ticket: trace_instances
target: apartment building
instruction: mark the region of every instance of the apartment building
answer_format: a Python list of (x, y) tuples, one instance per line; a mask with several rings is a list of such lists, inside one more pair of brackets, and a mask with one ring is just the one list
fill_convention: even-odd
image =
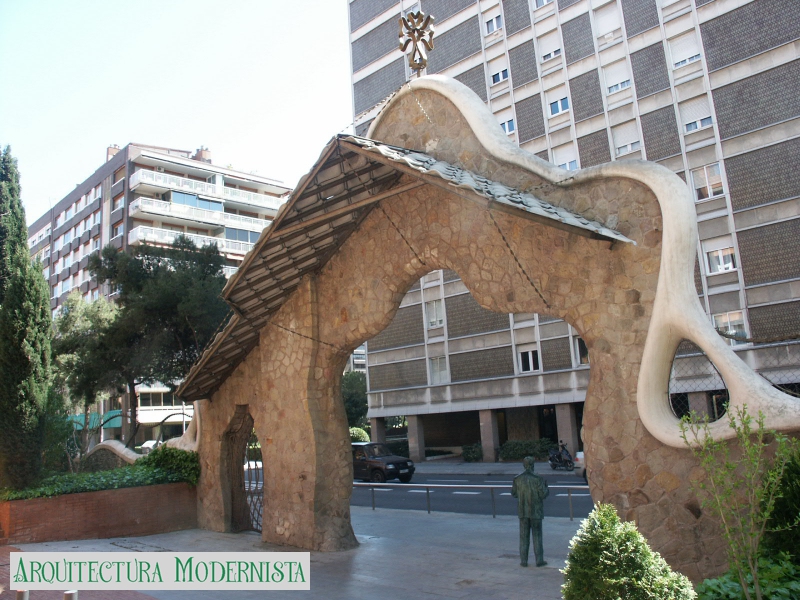
[[(382, 102), (412, 76), (397, 43), (398, 17), (416, 9), (435, 17), (436, 33), (426, 72), (449, 75), (469, 87), (484, 101), (509, 139), (528, 151), (569, 171), (618, 160), (643, 159), (660, 163), (680, 176), (695, 194), (699, 234), (695, 280), (700, 300), (716, 328), (754, 341), (730, 341), (738, 355), (771, 382), (795, 393), (800, 390), (800, 171), (793, 167), (800, 157), (800, 3), (795, 0), (356, 0), (349, 2), (354, 114), (357, 135), (365, 135)], [(454, 272), (429, 273), (409, 291), (392, 325), (367, 344), (370, 416), (378, 436), (385, 416), (407, 415), (410, 435), (421, 446), (451, 446), (482, 441), (485, 454), (507, 439), (546, 438), (566, 440), (572, 450), (579, 448), (582, 407), (590, 367), (585, 345), (569, 324), (543, 315), (495, 315), (478, 307)], [(672, 408), (679, 416), (692, 408), (718, 418), (725, 398), (724, 382), (697, 348), (683, 343), (674, 363), (671, 391)]]
[[(275, 216), (289, 189), (274, 180), (213, 165), (209, 149), (201, 148), (195, 152), (131, 143), (121, 149), (115, 146), (107, 148), (105, 163), (29, 227), (29, 244), (32, 257), (41, 259), (44, 275), (51, 287), (51, 308), (55, 315), (70, 291), (78, 290), (88, 302), (103, 296), (113, 299), (112, 289), (92, 278), (88, 268), (89, 256), (108, 244), (123, 251), (141, 244), (168, 245), (179, 235), (185, 235), (199, 246), (215, 244), (225, 259), (226, 276), (233, 274), (262, 231)], [(177, 435), (191, 418), (191, 406), (183, 408), (167, 387), (140, 389), (138, 411), (142, 441), (155, 434)], [(121, 425), (112, 421), (109, 425), (112, 436)], [(162, 431), (151, 431), (166, 418)], [(122, 408), (116, 405), (105, 407), (105, 411)]]

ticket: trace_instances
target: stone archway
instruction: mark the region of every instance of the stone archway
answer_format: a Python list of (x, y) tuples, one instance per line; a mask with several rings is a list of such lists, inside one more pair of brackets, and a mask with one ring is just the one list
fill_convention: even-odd
[(220, 446), (220, 457), (221, 473), (224, 477), (222, 486), (225, 521), (225, 531), (238, 532), (256, 529), (260, 531), (260, 518), (254, 519), (249, 495), (248, 483), (246, 475), (248, 456), (248, 446), (253, 430), (254, 422), (247, 405), (236, 405), (233, 415), (227, 428), (223, 433)]
[(225, 465), (220, 462), (220, 433), (226, 430), (235, 405), (247, 402), (272, 473), (262, 536), (263, 540), (319, 550), (339, 550), (356, 545), (349, 518), (352, 469), (344, 408), (339, 399), (339, 381), (349, 352), (388, 326), (411, 282), (432, 269), (454, 269), (480, 305), (495, 312), (543, 312), (571, 322), (588, 346), (592, 365), (584, 413), (584, 439), (593, 498), (615, 504), (623, 518), (636, 521), (657, 551), (694, 580), (720, 571), (726, 559), (713, 521), (699, 510), (686, 482), (703, 474), (689, 452), (673, 442), (676, 420), (668, 408), (667, 387), (673, 352), (684, 336), (700, 344), (718, 366), (735, 397), (745, 391), (790, 415), (781, 422), (779, 410), (770, 413), (783, 429), (800, 424), (800, 412), (744, 372), (704, 318), (691, 283), (694, 245), (691, 196), (681, 180), (658, 165), (614, 163), (570, 175), (508, 144), (478, 98), (462, 85), (442, 78), (421, 79), (417, 90), (398, 93), (375, 121), (369, 135), (383, 144), (347, 137), (334, 138), (227, 288), (224, 295), (237, 313), (181, 386), (180, 395), (198, 402), (203, 421), (198, 440), (204, 468), (198, 488), (200, 522), (211, 529), (223, 529)]

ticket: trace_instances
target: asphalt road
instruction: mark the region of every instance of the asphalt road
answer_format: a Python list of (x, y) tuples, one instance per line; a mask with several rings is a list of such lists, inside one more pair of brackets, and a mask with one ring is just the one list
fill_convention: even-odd
[[(400, 487), (376, 486), (375, 503), (377, 508), (390, 508), (427, 511), (426, 489), (413, 486), (428, 483), (434, 485), (511, 485), (513, 476), (455, 475), (425, 475), (415, 474), (411, 482)], [(456, 489), (430, 488), (431, 508), (432, 512), (447, 512), (492, 515), (491, 493), (489, 489)], [(544, 475), (550, 489), (550, 493), (544, 504), (545, 516), (556, 517), (569, 517), (569, 500), (567, 487), (586, 485), (582, 478), (555, 473)], [(585, 518), (594, 506), (588, 489), (572, 489), (573, 514), (575, 518)], [(517, 500), (510, 496), (510, 488), (494, 490), (497, 515), (517, 515)], [(372, 491), (364, 487), (354, 487), (350, 505), (372, 507)]]

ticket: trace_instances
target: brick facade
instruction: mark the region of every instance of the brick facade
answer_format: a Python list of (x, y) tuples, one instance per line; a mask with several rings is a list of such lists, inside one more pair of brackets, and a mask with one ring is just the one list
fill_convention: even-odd
[(630, 55), (637, 98), (640, 99), (669, 88), (670, 84), (663, 43), (656, 43)]
[(677, 123), (673, 106), (669, 105), (663, 108), (641, 116), (642, 131), (648, 160), (654, 161), (676, 155), (681, 152), (680, 140)]
[(528, 0), (502, 0), (503, 10), (505, 17), (505, 24), (507, 35), (511, 35), (531, 26), (531, 21)]
[(611, 156), (606, 128), (594, 133), (581, 137), (577, 139), (581, 168), (585, 168), (611, 161)]
[(510, 325), (507, 313), (500, 313), (487, 310), (480, 306), (470, 294), (461, 294), (456, 296), (452, 296), (445, 299), (448, 333), (451, 339), (469, 335), (509, 329)]
[(800, 336), (800, 301), (796, 300), (792, 302), (749, 308), (749, 318), (751, 327), (752, 337), (756, 339), (764, 339), (792, 337), (796, 338)]
[(510, 73), (513, 85), (515, 88), (535, 80), (538, 78), (535, 49), (532, 41), (528, 41), (509, 50)]
[(0, 527), (11, 544), (36, 543), (50, 541), (139, 536), (197, 528), (197, 506), (196, 489), (185, 483), (177, 483), (70, 494), (49, 498), (41, 498), (0, 502)]
[(405, 59), (402, 57), (354, 84), (354, 105), (356, 114), (363, 112), (382, 100), (401, 87), (406, 82)]
[(450, 355), (450, 367), (451, 381), (456, 382), (514, 375), (514, 357), (510, 346), (455, 354)]
[(800, 94), (784, 93), (787, 84), (800, 81), (800, 59), (788, 63), (722, 87), (712, 90), (721, 140), (726, 139), (800, 116)]
[(562, 24), (562, 32), (564, 43), (564, 52), (567, 64), (571, 64), (594, 53), (594, 40), (592, 32), (589, 14), (586, 13), (578, 17)]
[(426, 385), (428, 382), (426, 360), (417, 360), (407, 361), (374, 366), (369, 366), (369, 381), (371, 390), (378, 390), (395, 389)]
[(398, 48), (398, 25), (399, 13), (354, 41), (351, 46), (352, 66), (354, 72), (364, 67)]
[(369, 341), (369, 351), (375, 351), (424, 343), (423, 314), (422, 305), (418, 304), (399, 309), (390, 325), (380, 333)]
[(468, 7), (475, 4), (476, 0), (422, 0), (421, 8), (426, 14), (434, 16), (437, 23), (439, 23)]
[(709, 71), (714, 71), (800, 38), (800, 11), (796, 0), (757, 0), (700, 25), (705, 55)]
[(481, 51), (481, 32), (479, 20), (477, 16), (462, 23), (435, 38), (436, 51), (429, 54), (427, 71), (432, 74), (437, 73), (462, 60)]
[(638, 34), (658, 26), (659, 22), (658, 11), (655, 0), (621, 0), (623, 15), (627, 36), (631, 37)]
[(602, 113), (604, 109), (603, 102), (603, 97), (600, 86), (598, 71), (594, 69), (586, 73), (569, 80), (571, 101), (575, 120), (577, 122)]
[(516, 114), (518, 122), (517, 126), (518, 130), (519, 140), (522, 143), (536, 138), (545, 134), (544, 118), (540, 93), (515, 103)]
[(540, 342), (542, 366), (543, 372), (567, 369), (572, 368), (572, 361), (570, 347), (570, 338), (555, 338), (557, 339), (544, 340)]
[(380, 14), (398, 4), (396, 0), (355, 0), (349, 4), (350, 27), (351, 33)]
[(739, 210), (756, 207), (767, 203), (800, 196), (800, 169), (796, 168), (797, 158), (800, 154), (800, 138), (795, 138), (784, 142), (768, 146), (727, 159), (726, 165), (731, 201), (734, 210)]
[(800, 220), (793, 219), (738, 232), (740, 259), (746, 286), (783, 280), (800, 278)]
[(485, 102), (487, 100), (486, 77), (483, 63), (456, 76), (455, 79), (459, 81), (471, 89)]

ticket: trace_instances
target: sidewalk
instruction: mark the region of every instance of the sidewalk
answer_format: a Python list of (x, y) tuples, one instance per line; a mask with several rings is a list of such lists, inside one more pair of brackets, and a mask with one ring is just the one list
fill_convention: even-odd
[[(459, 457), (430, 460), (415, 463), (416, 474), (467, 475), (507, 475), (516, 476), (524, 471), (521, 461), (517, 462), (498, 462), (494, 463), (472, 462), (465, 462)], [(579, 477), (578, 469), (573, 471), (553, 470), (547, 461), (535, 462), (534, 470), (535, 474), (555, 474), (562, 476)]]
[[(377, 597), (388, 600), (415, 600), (420, 598), (507, 599), (557, 600), (561, 598), (562, 573), (569, 542), (581, 523), (563, 518), (545, 518), (543, 525), (546, 567), (520, 568), (518, 550), (518, 518), (505, 516), (493, 519), (489, 516), (415, 511), (351, 507), (352, 521), (360, 546), (353, 550), (335, 553), (311, 552), (311, 592), (226, 592), (223, 597), (244, 600), (268, 597), (277, 600), (301, 598), (324, 598), (328, 600), (347, 600)], [(21, 545), (21, 551), (95, 551), (108, 552), (131, 551), (286, 551), (291, 549), (262, 543), (256, 533), (226, 534), (198, 529), (143, 537), (42, 543)], [(106, 592), (105, 596), (118, 600), (155, 598), (159, 600), (215, 600), (221, 597), (219, 592), (149, 591), (141, 594)], [(48, 600), (55, 597), (49, 592), (31, 592), (30, 600)], [(80, 598), (98, 598), (98, 592), (80, 592)], [(7, 593), (0, 596), (4, 600), (14, 596)], [(6, 575), (0, 582), (8, 586)]]

